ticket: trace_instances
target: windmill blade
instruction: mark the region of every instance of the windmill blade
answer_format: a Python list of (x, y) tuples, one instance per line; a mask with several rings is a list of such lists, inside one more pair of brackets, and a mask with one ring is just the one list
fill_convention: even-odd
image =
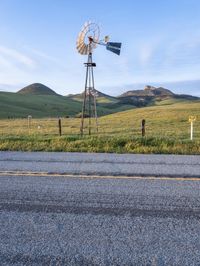
[(82, 54), (87, 55), (88, 53), (88, 45), (85, 45), (84, 49), (82, 53)]
[(106, 45), (106, 49), (118, 55), (120, 55), (121, 45), (121, 43), (112, 42), (108, 42)]
[(86, 44), (82, 43), (78, 45), (77, 44), (77, 49), (80, 54), (81, 52), (85, 45)]
[[(99, 38), (100, 32), (99, 27), (96, 23), (89, 21), (87, 22), (86, 22), (82, 28), (82, 29), (78, 36), (76, 43), (76, 47), (79, 53), (84, 55), (88, 54), (94, 50), (97, 46), (97, 45)], [(97, 42), (90, 42), (89, 37), (90, 37)]]
[(79, 53), (82, 54), (86, 54), (87, 50), (87, 45), (86, 44), (82, 44), (84, 45), (80, 48)]

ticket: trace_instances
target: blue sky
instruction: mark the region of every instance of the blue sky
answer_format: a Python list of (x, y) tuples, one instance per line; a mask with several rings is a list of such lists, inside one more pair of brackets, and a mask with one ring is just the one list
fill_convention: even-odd
[(92, 20), (100, 24), (101, 30), (101, 36), (110, 35), (111, 41), (121, 41), (123, 46), (120, 56), (113, 54), (101, 47), (95, 50), (93, 58), (97, 65), (95, 72), (96, 89), (112, 95), (118, 95), (128, 89), (140, 88), (145, 84), (165, 85), (179, 93), (184, 93), (200, 95), (200, 15), (200, 0), (123, 0), (98, 1), (36, 0), (0, 0), (0, 90), (15, 91), (31, 83), (40, 82), (52, 88), (58, 93), (65, 95), (82, 91), (84, 86), (85, 72), (83, 64), (86, 60), (85, 56), (78, 54), (76, 50), (76, 40), (78, 33), (85, 21)]

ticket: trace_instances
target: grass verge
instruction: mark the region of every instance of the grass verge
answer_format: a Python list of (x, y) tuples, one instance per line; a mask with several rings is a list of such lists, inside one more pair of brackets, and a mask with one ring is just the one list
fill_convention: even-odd
[(145, 137), (145, 138), (117, 136), (118, 137), (98, 136), (91, 136), (93, 137), (85, 136), (83, 137), (74, 135), (76, 136), (61, 136), (63, 137), (51, 136), (46, 137), (44, 136), (4, 136), (0, 137), (0, 151), (46, 151), (69, 152), (95, 152), (122, 153), (126, 153), (159, 154), (189, 154), (200, 155), (200, 141), (198, 140), (194, 141), (165, 138)]

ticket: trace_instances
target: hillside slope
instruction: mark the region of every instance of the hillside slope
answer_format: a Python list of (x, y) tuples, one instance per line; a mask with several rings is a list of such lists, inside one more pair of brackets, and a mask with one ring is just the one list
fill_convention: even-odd
[[(96, 97), (97, 103), (117, 103), (119, 102), (119, 98), (118, 100), (117, 98), (103, 93), (95, 89)], [(81, 101), (82, 103), (84, 96), (84, 92), (83, 92), (79, 94), (71, 94), (66, 96), (66, 97), (74, 100)]]
[[(6, 92), (0, 92), (0, 118), (18, 118), (27, 117), (29, 114), (36, 118), (43, 117), (74, 116), (80, 113), (82, 109), (82, 102), (71, 99), (64, 96), (58, 95), (48, 95), (26, 94)], [(124, 104), (125, 105), (111, 104), (105, 104), (97, 103), (97, 111), (99, 116), (100, 116), (117, 112), (133, 108), (133, 106)]]
[[(146, 119), (146, 135), (152, 137), (168, 137), (185, 139), (189, 139), (190, 135), (190, 129), (189, 116), (196, 116), (196, 120), (194, 123), (194, 137), (200, 139), (200, 99), (199, 101), (189, 102), (181, 102), (173, 104), (160, 106), (152, 106), (148, 107), (138, 108), (105, 116), (101, 118), (99, 124), (107, 125), (107, 128), (103, 128), (102, 132), (106, 132), (114, 135), (118, 134), (128, 136), (141, 136), (141, 123), (142, 119)], [(100, 134), (101, 130), (99, 130)]]
[(40, 83), (35, 83), (30, 85), (29, 85), (23, 88), (16, 93), (21, 94), (38, 95), (57, 95), (57, 93), (48, 87)]
[(157, 105), (163, 105), (174, 104), (179, 102), (183, 102), (198, 101), (200, 98), (194, 96), (188, 95), (182, 95), (176, 94), (169, 90), (161, 87), (156, 88), (156, 87), (151, 86), (147, 85), (148, 86), (145, 86), (144, 90), (134, 90), (128, 91), (119, 96), (118, 98), (120, 101), (120, 103), (129, 104), (136, 105), (134, 106), (141, 107)]
[(26, 117), (31, 114), (34, 117), (54, 117), (61, 116), (74, 115), (81, 111), (81, 104), (75, 101), (67, 99), (65, 97), (57, 95), (34, 95), (24, 94), (12, 93), (4, 92), (0, 92), (0, 118), (6, 118), (10, 117), (11, 118)]
[[(34, 83), (22, 89), (16, 93), (0, 92), (0, 118), (14, 118), (27, 117), (29, 114), (36, 118), (42, 117), (75, 116), (80, 115), (82, 109), (83, 93), (74, 95), (62, 96), (58, 94), (51, 89), (44, 85), (39, 83)], [(143, 90), (130, 91), (118, 97), (113, 97), (100, 92), (101, 91), (96, 91), (97, 95), (97, 110), (98, 116), (101, 116), (127, 110), (133, 109), (138, 107), (172, 105), (176, 103), (197, 102), (200, 98), (187, 95), (177, 95), (167, 89), (148, 86)]]
[(121, 97), (134, 96), (152, 96), (160, 96), (164, 97), (167, 96), (171, 96), (175, 95), (174, 93), (167, 89), (160, 87), (157, 88), (149, 85), (148, 85), (144, 87), (144, 90), (134, 90), (128, 91), (119, 96)]

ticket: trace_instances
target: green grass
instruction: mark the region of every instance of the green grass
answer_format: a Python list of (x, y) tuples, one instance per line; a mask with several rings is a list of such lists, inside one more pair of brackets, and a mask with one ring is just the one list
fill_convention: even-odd
[(21, 94), (4, 92), (0, 92), (0, 118), (16, 117), (17, 118), (22, 117), (26, 117), (31, 114), (34, 117), (44, 117), (44, 115), (51, 117), (70, 115), (74, 115), (79, 112), (80, 112), (81, 108), (81, 104), (77, 102), (58, 95), (25, 95)]
[[(68, 151), (101, 152), (136, 153), (196, 154), (200, 154), (200, 102), (192, 103), (177, 103), (172, 105), (168, 105), (140, 108), (109, 115), (99, 118), (99, 131), (98, 136), (94, 128), (92, 131), (92, 137), (86, 136), (80, 137), (80, 119), (70, 118), (62, 118), (62, 137), (58, 137), (58, 123), (57, 119), (32, 119), (29, 129), (27, 119), (8, 119), (0, 120), (0, 150), (46, 151)], [(187, 118), (191, 115), (196, 115), (197, 119), (194, 124), (194, 141), (189, 141), (190, 133), (190, 125)], [(141, 120), (146, 119), (146, 138), (141, 138)], [(85, 121), (85, 134), (88, 130), (88, 118)]]
[[(61, 117), (70, 116), (74, 116), (82, 111), (82, 101), (74, 100), (65, 96), (57, 95), (37, 95), (21, 94), (6, 92), (0, 92), (0, 119), (5, 118), (22, 118), (31, 115), (35, 118), (54, 117), (63, 116)], [(133, 108), (133, 106), (129, 105), (121, 105), (123, 104), (113, 105), (116, 103), (113, 101), (106, 101), (106, 99), (100, 98), (101, 99), (97, 102), (98, 106), (98, 112), (99, 116), (113, 113)]]
[(34, 136), (16, 136), (18, 137), (11, 136), (6, 137), (0, 137), (0, 150), (5, 151), (9, 150), (32, 151), (54, 151), (61, 152), (65, 151), (72, 152), (98, 152), (121, 153), (142, 153), (147, 154), (151, 153), (158, 154), (200, 154), (200, 141), (184, 141), (172, 139), (162, 138), (153, 138), (147, 137), (143, 138), (129, 137), (120, 137), (94, 136), (90, 137), (70, 136), (68, 137), (64, 136), (60, 137), (52, 136), (48, 137)]

